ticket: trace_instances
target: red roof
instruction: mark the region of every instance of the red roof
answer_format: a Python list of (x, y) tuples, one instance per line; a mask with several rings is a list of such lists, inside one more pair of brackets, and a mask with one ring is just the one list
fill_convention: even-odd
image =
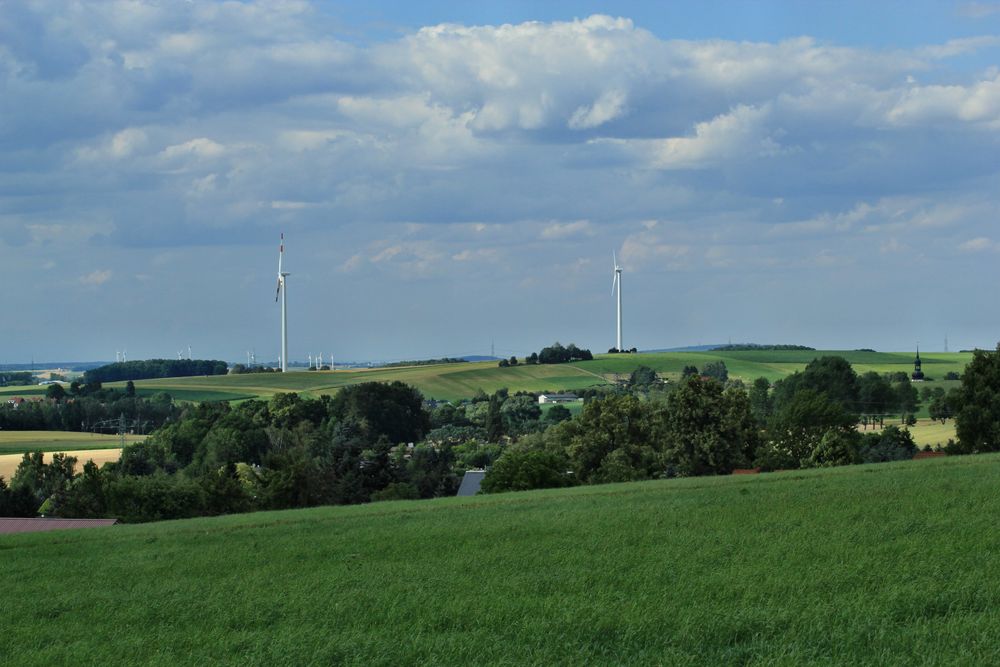
[(28, 532), (38, 532), (67, 529), (88, 528), (114, 525), (118, 523), (118, 519), (79, 519), (57, 518), (14, 518), (0, 517), (0, 534), (4, 534)]

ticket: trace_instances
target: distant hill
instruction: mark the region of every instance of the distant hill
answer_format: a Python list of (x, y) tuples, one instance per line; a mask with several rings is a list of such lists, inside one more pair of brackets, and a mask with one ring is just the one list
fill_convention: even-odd
[(694, 352), (711, 351), (721, 346), (723, 344), (712, 344), (708, 345), (700, 345), (666, 348), (643, 350), (639, 351), (642, 353), (655, 353), (678, 352)]

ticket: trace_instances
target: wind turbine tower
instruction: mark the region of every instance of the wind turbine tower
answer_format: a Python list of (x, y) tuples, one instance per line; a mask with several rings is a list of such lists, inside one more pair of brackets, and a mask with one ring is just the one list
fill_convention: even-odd
[(617, 327), (616, 348), (619, 352), (623, 351), (622, 342), (622, 307), (621, 280), (622, 268), (617, 263), (616, 255), (613, 251), (614, 275), (612, 289), (613, 296), (617, 286)]
[(281, 303), (281, 352), (280, 363), (282, 372), (287, 372), (287, 361), (288, 357), (287, 346), (287, 296), (286, 279), (289, 274), (283, 271), (283, 232), (280, 238), (279, 253), (278, 278), (276, 298), (276, 303), (280, 297)]

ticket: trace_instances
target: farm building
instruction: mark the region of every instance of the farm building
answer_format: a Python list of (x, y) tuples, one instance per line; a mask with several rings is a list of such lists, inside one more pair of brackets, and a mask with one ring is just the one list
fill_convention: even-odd
[(485, 470), (470, 470), (465, 472), (456, 496), (474, 496), (479, 492), (482, 481), (485, 475)]
[(56, 518), (16, 518), (0, 517), (0, 534), (7, 534), (29, 532), (40, 532), (56, 530), (100, 527), (113, 525), (120, 522), (116, 519), (78, 519)]
[(538, 396), (538, 404), (565, 403), (577, 402), (581, 400), (576, 394), (567, 393), (561, 394), (542, 394)]

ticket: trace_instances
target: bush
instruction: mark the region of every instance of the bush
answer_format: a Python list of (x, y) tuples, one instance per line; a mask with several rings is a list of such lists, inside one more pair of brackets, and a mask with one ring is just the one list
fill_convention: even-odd
[(862, 462), (871, 463), (912, 459), (918, 450), (909, 431), (895, 426), (888, 426), (880, 433), (870, 433), (863, 436), (860, 452)]

